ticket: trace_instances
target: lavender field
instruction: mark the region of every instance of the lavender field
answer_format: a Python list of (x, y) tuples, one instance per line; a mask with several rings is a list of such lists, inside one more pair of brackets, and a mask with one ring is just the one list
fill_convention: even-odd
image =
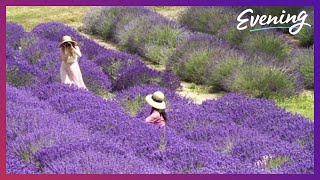
[[(6, 22), (6, 47), (7, 107), (6, 111), (7, 151), (7, 174), (232, 174), (314, 174), (314, 124), (302, 115), (293, 114), (276, 105), (273, 100), (252, 97), (263, 97), (276, 94), (294, 95), (306, 86), (302, 74), (292, 71), (273, 61), (270, 66), (279, 81), (276, 91), (263, 87), (256, 94), (243, 90), (228, 89), (226, 84), (233, 84), (235, 75), (226, 82), (216, 84), (216, 88), (230, 91), (222, 97), (206, 101), (201, 104), (195, 104), (192, 100), (178, 95), (176, 91), (180, 86), (181, 79), (207, 84), (207, 67), (214, 68), (216, 64), (228, 61), (224, 67), (241, 63), (240, 67), (252, 73), (246, 62), (236, 61), (234, 57), (250, 62), (259, 58), (234, 48), (230, 44), (211, 35), (191, 32), (178, 23), (163, 18), (144, 8), (133, 8), (126, 11), (127, 15), (122, 15), (115, 19), (108, 13), (110, 9), (105, 8), (95, 12), (105, 12), (103, 18), (89, 13), (85, 19), (85, 23), (100, 21), (101, 28), (95, 23), (86, 26), (86, 30), (106, 38), (113, 38), (127, 53), (105, 49), (92, 40), (81, 35), (77, 30), (58, 22), (41, 23), (28, 32), (23, 27), (13, 22)], [(60, 59), (58, 46), (63, 35), (70, 35), (79, 42), (83, 56), (79, 62), (88, 91), (60, 83), (59, 75)], [(150, 108), (144, 101), (144, 96), (158, 90), (164, 92), (166, 96), (168, 121), (165, 128), (145, 123), (144, 119), (150, 114)], [(195, 69), (190, 64), (192, 56), (201, 57), (204, 61), (209, 55), (214, 60), (210, 66), (203, 64)], [(167, 67), (165, 71), (158, 71), (146, 66), (145, 58), (151, 59), (156, 63), (163, 64)], [(145, 26), (138, 26), (134, 23), (141, 24), (140, 19), (152, 28), (155, 21), (160, 26), (147, 33)], [(271, 68), (262, 60), (257, 67), (267, 71)], [(111, 9), (115, 14), (122, 14), (117, 8)], [(211, 55), (220, 53), (220, 58)], [(163, 33), (161, 26), (167, 27)], [(159, 32), (162, 36), (151, 33)], [(162, 52), (159, 57), (156, 52)]]

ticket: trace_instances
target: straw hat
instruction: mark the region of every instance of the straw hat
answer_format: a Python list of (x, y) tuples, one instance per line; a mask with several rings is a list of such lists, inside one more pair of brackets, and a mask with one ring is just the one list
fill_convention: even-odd
[(161, 91), (157, 91), (152, 94), (147, 95), (145, 99), (146, 99), (147, 103), (153, 107), (160, 110), (164, 110), (166, 107), (166, 105), (164, 101), (165, 97), (163, 93)]
[(75, 40), (74, 42), (70, 36), (64, 36), (62, 37), (62, 41), (59, 46), (60, 48), (62, 44), (66, 42), (71, 42), (75, 43)]

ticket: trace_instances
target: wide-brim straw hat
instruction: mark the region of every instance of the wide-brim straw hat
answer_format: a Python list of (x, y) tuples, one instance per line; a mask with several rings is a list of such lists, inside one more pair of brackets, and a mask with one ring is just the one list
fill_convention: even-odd
[(62, 41), (59, 46), (60, 48), (62, 44), (67, 42), (71, 42), (75, 43), (75, 40), (74, 42), (70, 36), (64, 36), (62, 37)]
[(162, 110), (166, 109), (165, 98), (164, 94), (160, 91), (157, 91), (152, 94), (147, 95), (145, 99), (146, 100), (148, 104), (157, 109)]

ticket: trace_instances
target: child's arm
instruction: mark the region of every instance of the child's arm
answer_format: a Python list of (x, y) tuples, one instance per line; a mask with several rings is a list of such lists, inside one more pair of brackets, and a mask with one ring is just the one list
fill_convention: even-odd
[(145, 119), (146, 122), (152, 122), (160, 116), (160, 114), (156, 111), (155, 110), (152, 114)]

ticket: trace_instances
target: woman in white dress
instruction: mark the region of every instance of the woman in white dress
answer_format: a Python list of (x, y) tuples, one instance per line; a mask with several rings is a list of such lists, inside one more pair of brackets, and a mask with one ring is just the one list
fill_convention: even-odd
[(60, 69), (60, 75), (62, 83), (69, 84), (74, 84), (81, 88), (83, 88), (87, 89), (87, 88), (83, 81), (82, 75), (78, 62), (78, 57), (81, 57), (81, 52), (79, 47), (76, 42), (72, 40), (73, 39), (69, 36), (63, 36), (62, 41), (60, 45), (61, 51), (61, 55), (62, 61)]

